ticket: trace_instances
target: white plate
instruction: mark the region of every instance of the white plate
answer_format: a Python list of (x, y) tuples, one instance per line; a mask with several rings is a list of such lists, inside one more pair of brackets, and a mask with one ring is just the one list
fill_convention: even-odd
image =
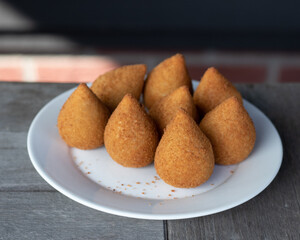
[[(279, 134), (269, 119), (257, 108), (244, 99), (244, 105), (254, 122), (257, 134), (254, 150), (247, 159), (238, 165), (226, 166), (217, 166), (208, 182), (194, 189), (178, 189), (165, 184), (156, 174), (153, 164), (144, 168), (137, 169), (125, 168), (114, 162), (107, 153), (104, 147), (93, 150), (85, 151), (68, 147), (59, 136), (56, 124), (58, 114), (62, 106), (74, 89), (72, 89), (56, 97), (40, 110), (34, 119), (29, 130), (27, 142), (28, 150), (31, 161), (38, 172), (51, 186), (70, 198), (82, 204), (101, 211), (122, 216), (145, 219), (179, 219), (203, 216), (223, 211), (244, 203), (258, 194), (268, 186), (274, 178), (279, 170), (282, 160), (283, 149)], [(197, 87), (198, 82), (193, 81), (193, 88)]]

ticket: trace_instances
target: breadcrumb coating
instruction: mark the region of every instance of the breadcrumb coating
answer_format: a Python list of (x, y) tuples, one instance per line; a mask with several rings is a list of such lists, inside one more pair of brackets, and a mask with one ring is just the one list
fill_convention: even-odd
[(146, 81), (144, 91), (144, 101), (146, 108), (150, 109), (154, 103), (175, 90), (179, 87), (184, 85), (188, 86), (192, 93), (192, 86), (191, 79), (188, 72), (185, 62), (185, 60), (182, 54), (177, 54), (167, 59), (166, 59), (155, 67), (149, 74)]
[(248, 157), (254, 147), (256, 138), (256, 134), (254, 125), (248, 113), (237, 97), (231, 97), (223, 102), (211, 111), (207, 113), (200, 123), (200, 128), (210, 140), (212, 144), (214, 152), (216, 164), (229, 165), (239, 163)]
[(155, 155), (155, 166), (157, 173), (166, 183), (175, 187), (186, 188), (191, 188), (196, 187), (207, 181), (213, 172), (214, 166), (214, 157), (212, 147), (209, 140), (200, 129), (193, 119), (183, 110), (179, 110), (174, 118), (167, 126), (164, 134), (157, 148)]
[(229, 97), (236, 96), (242, 103), (242, 97), (241, 95), (231, 82), (226, 79), (216, 68), (212, 67), (207, 69), (202, 78), (195, 92), (193, 97), (195, 105), (199, 108), (202, 112), (207, 113)]
[(57, 122), (58, 129), (60, 135), (63, 139), (69, 146), (74, 147), (81, 149), (93, 149), (102, 146), (104, 142), (103, 136), (105, 127), (109, 117), (110, 113), (106, 106), (100, 101), (86, 85), (82, 83), (77, 88), (71, 95), (64, 104), (59, 114)]
[(198, 115), (196, 107), (194, 104), (193, 99), (191, 95), (187, 86), (182, 86), (177, 89), (170, 94), (164, 97), (153, 105), (149, 112), (150, 116), (153, 118), (157, 125), (160, 133), (162, 134), (164, 129), (167, 125), (175, 116), (178, 110), (181, 109), (185, 110), (195, 121), (198, 121)]
[(134, 168), (143, 167), (153, 162), (155, 152), (158, 142), (158, 133), (154, 122), (135, 98), (131, 94), (126, 94), (111, 116), (105, 129), (104, 138), (105, 146), (110, 156), (118, 163), (126, 167), (132, 167)]
[(99, 76), (92, 84), (91, 89), (97, 96), (111, 111), (111, 112), (115, 109), (126, 94), (129, 93), (137, 99), (139, 99), (143, 89), (144, 84), (144, 80), (146, 72), (146, 65), (142, 64), (135, 65), (131, 65), (123, 66), (108, 72), (104, 74)]

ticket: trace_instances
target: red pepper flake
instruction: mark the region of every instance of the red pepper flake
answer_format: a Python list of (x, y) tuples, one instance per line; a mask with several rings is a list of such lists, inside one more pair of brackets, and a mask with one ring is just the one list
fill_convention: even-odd
[(147, 185), (150, 185), (150, 183), (146, 182)]
[(168, 196), (172, 196), (170, 193)]
[(91, 172), (87, 172), (87, 174), (91, 174)]
[(235, 172), (232, 170), (229, 172), (232, 174)]
[(152, 181), (152, 183), (155, 183), (155, 181)]
[(124, 186), (124, 184), (121, 184), (121, 186)]
[(143, 196), (145, 193), (146, 192), (142, 192)]
[(172, 198), (175, 199), (177, 199), (177, 197)]
[(175, 192), (175, 190), (171, 190), (171, 192)]
[(126, 186), (131, 187), (133, 186), (129, 184)]
[(136, 182), (136, 184), (140, 184), (140, 182)]

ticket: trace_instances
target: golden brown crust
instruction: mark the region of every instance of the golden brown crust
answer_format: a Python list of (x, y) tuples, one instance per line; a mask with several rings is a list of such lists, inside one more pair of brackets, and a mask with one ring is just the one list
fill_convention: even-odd
[(255, 144), (256, 134), (254, 125), (249, 115), (237, 97), (231, 97), (223, 102), (211, 111), (207, 113), (200, 123), (200, 127), (201, 129), (211, 141), (214, 151), (215, 159), (217, 164), (227, 165), (239, 163), (248, 157), (252, 150)]
[(174, 118), (167, 126), (164, 134), (157, 148), (155, 156), (155, 167), (158, 174), (165, 182), (175, 187), (188, 188), (196, 187), (207, 181), (213, 172), (214, 166), (214, 157), (212, 147), (208, 139), (189, 115), (183, 110), (179, 110)]
[(192, 88), (191, 79), (188, 73), (183, 55), (177, 54), (167, 59), (166, 59), (155, 67), (149, 74), (146, 81), (144, 91), (144, 101), (145, 105), (149, 110), (154, 103), (175, 90), (179, 87), (184, 85), (188, 86), (192, 93)]
[(242, 103), (242, 97), (238, 90), (234, 87), (232, 83), (227, 80), (218, 70), (213, 67), (207, 69), (202, 78), (195, 92), (193, 97), (195, 105), (202, 111), (205, 113), (207, 113), (229, 97), (236, 96)]
[(196, 107), (194, 104), (193, 99), (191, 95), (187, 86), (182, 86), (177, 89), (154, 104), (153, 105), (150, 110), (149, 113), (156, 123), (161, 134), (163, 133), (163, 130), (167, 125), (175, 116), (178, 110), (181, 109), (185, 110), (195, 121), (198, 121), (198, 116)]
[(153, 162), (155, 152), (158, 142), (158, 135), (155, 124), (138, 102), (132, 95), (126, 94), (111, 116), (105, 129), (104, 138), (105, 146), (110, 156), (118, 163), (126, 167), (143, 167)]
[(108, 72), (104, 74), (99, 76), (92, 84), (91, 89), (104, 104), (112, 111), (116, 108), (119, 103), (126, 94), (129, 93), (137, 99), (139, 99), (143, 89), (145, 75), (146, 73), (146, 65), (142, 64), (138, 64), (136, 65), (131, 65), (123, 66)]
[(93, 149), (102, 146), (104, 142), (103, 136), (104, 134), (104, 130), (110, 114), (109, 110), (106, 107), (93, 93), (85, 84), (80, 84), (67, 100), (63, 106), (59, 114), (57, 122), (59, 133), (63, 139), (69, 146), (74, 147), (81, 149)]

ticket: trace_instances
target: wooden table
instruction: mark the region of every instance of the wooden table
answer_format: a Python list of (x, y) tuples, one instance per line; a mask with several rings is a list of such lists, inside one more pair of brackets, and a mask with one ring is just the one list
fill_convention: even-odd
[(253, 199), (239, 206), (227, 211), (208, 216), (191, 219), (168, 221), (154, 221), (133, 219), (111, 215), (91, 209), (71, 200), (55, 190), (40, 177), (33, 167), (28, 157), (26, 140), (28, 129), (33, 118), (42, 107), (55, 96), (74, 86), (74, 84), (10, 83), (0, 83), (0, 229), (0, 239), (140, 239), (144, 240), (151, 239), (270, 239), (300, 239), (300, 214), (299, 210), (300, 184), (300, 84), (248, 85), (237, 85), (243, 96), (263, 111), (271, 120), (278, 130), (283, 142), (284, 150), (284, 157), (282, 166), (276, 178), (264, 191)]

